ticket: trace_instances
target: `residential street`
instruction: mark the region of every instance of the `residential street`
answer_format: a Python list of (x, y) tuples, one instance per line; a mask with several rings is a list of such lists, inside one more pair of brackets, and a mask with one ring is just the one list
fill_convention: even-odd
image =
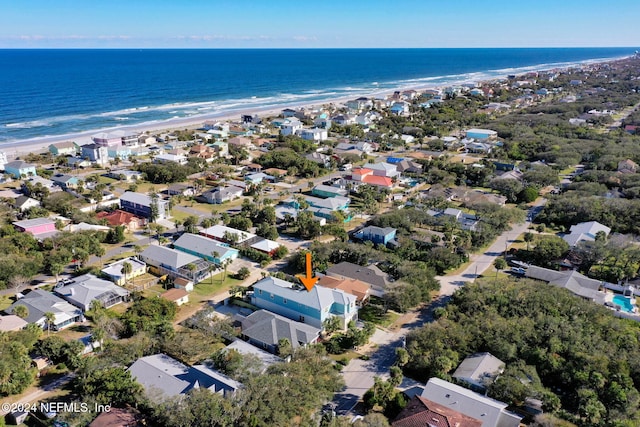
[[(505, 250), (516, 238), (527, 230), (535, 216), (539, 213), (546, 202), (545, 198), (539, 198), (529, 210), (527, 220), (523, 223), (514, 225), (497, 238), (495, 242), (483, 253), (472, 255), (470, 264), (460, 274), (435, 277), (441, 282), (440, 298), (429, 306), (418, 312), (414, 316), (406, 315), (401, 319), (407, 321), (396, 331), (384, 331), (377, 329), (370, 342), (377, 344), (377, 349), (370, 356), (369, 360), (354, 359), (346, 366), (342, 372), (346, 386), (342, 392), (336, 394), (333, 401), (337, 415), (346, 415), (350, 413), (367, 390), (373, 386), (375, 376), (386, 378), (395, 360), (395, 354), (396, 348), (401, 347), (405, 336), (412, 330), (420, 327), (431, 320), (431, 311), (437, 306), (443, 305), (453, 293), (467, 282), (473, 281), (493, 265), (494, 260), (503, 254)], [(407, 388), (413, 385), (411, 380), (406, 379), (402, 387)]]

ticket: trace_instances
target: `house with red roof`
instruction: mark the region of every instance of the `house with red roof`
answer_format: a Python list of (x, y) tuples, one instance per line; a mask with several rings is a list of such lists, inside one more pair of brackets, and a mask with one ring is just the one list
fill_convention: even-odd
[(483, 422), (448, 407), (441, 405), (419, 396), (415, 396), (407, 405), (392, 423), (392, 427), (436, 426), (443, 427), (481, 427)]
[(124, 226), (127, 230), (132, 232), (139, 229), (144, 228), (146, 220), (131, 213), (120, 210), (116, 210), (111, 212), (102, 211), (97, 213), (96, 217), (99, 219), (105, 219), (108, 224), (113, 227), (120, 226)]
[(393, 188), (394, 184), (393, 179), (389, 177), (385, 176), (374, 175), (374, 171), (372, 169), (364, 168), (357, 168), (352, 170), (351, 177), (347, 176), (346, 179), (352, 182), (356, 187), (360, 184), (366, 184), (389, 189)]

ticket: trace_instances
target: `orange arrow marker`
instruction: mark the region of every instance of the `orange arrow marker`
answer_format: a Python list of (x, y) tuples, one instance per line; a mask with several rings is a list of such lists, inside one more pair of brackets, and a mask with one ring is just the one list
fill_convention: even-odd
[(311, 253), (307, 251), (306, 256), (306, 277), (300, 276), (298, 277), (309, 293), (312, 290), (316, 283), (320, 279), (317, 277), (312, 277), (312, 260)]

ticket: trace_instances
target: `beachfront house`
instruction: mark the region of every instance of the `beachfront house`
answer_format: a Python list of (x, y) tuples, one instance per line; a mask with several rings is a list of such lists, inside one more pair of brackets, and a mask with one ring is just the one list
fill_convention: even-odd
[(204, 236), (188, 233), (184, 233), (179, 239), (175, 241), (173, 245), (175, 249), (204, 259), (217, 265), (221, 265), (225, 262), (235, 260), (238, 256), (238, 250), (232, 248), (228, 245)]
[(11, 175), (16, 178), (19, 179), (23, 177), (36, 176), (36, 169), (35, 165), (25, 162), (21, 160), (14, 160), (16, 161), (9, 162), (4, 165), (4, 172)]
[(345, 330), (349, 322), (357, 319), (356, 297), (336, 289), (330, 289), (316, 285), (310, 291), (299, 285), (273, 277), (267, 277), (253, 284), (254, 293), (251, 299), (253, 304), (260, 308), (276, 313), (293, 320), (308, 324), (317, 328), (323, 328), (324, 321), (330, 317), (337, 317), (340, 321), (340, 327)]
[(89, 159), (90, 161), (98, 164), (99, 165), (103, 166), (109, 163), (109, 157), (108, 150), (106, 146), (102, 146), (94, 143), (94, 144), (81, 145), (81, 157)]
[[(129, 212), (141, 217), (151, 219), (152, 213), (156, 214), (156, 217), (152, 220), (164, 219), (169, 216), (168, 205), (168, 201), (158, 198), (153, 198), (145, 194), (127, 191), (120, 196), (120, 208), (125, 211)], [(155, 204), (155, 212), (151, 207)]]
[(72, 141), (65, 141), (67, 142), (62, 142), (55, 144), (51, 144), (48, 148), (49, 152), (55, 156), (74, 156), (78, 153), (79, 148), (78, 144)]
[(109, 281), (98, 278), (91, 274), (86, 274), (72, 279), (72, 281), (60, 287), (54, 289), (55, 293), (73, 305), (85, 312), (91, 308), (91, 304), (95, 301), (99, 302), (104, 308), (109, 308), (127, 300), (129, 295), (129, 291)]
[(25, 320), (29, 323), (34, 323), (43, 328), (48, 328), (45, 313), (50, 312), (54, 314), (54, 319), (49, 327), (54, 330), (61, 330), (77, 322), (84, 321), (81, 310), (51, 293), (41, 289), (35, 289), (22, 297), (5, 310), (6, 313), (13, 314), (16, 307), (20, 305), (25, 306), (29, 312)]
[(94, 135), (91, 138), (94, 144), (98, 146), (105, 147), (114, 147), (122, 145), (122, 140), (123, 132), (101, 132)]
[[(147, 269), (146, 263), (134, 257), (129, 257), (124, 259), (114, 262), (105, 266), (101, 271), (101, 272), (113, 282), (120, 286), (125, 286), (127, 282), (146, 273)], [(131, 272), (125, 275), (123, 272), (124, 263), (129, 263), (131, 266)]]
[(147, 397), (160, 400), (177, 398), (184, 395), (193, 389), (205, 388), (211, 392), (226, 395), (231, 395), (241, 387), (240, 383), (222, 374), (203, 365), (188, 366), (164, 354), (154, 354), (137, 359), (128, 369), (132, 377), (143, 386)]

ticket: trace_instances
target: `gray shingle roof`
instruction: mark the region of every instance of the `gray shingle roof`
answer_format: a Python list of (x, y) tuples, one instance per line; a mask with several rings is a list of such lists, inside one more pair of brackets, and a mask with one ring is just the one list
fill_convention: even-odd
[(87, 274), (73, 279), (73, 283), (57, 288), (54, 291), (72, 304), (84, 310), (89, 310), (92, 301), (96, 300), (101, 301), (106, 308), (121, 300), (129, 295), (129, 291), (107, 280), (100, 279), (93, 275)]
[(385, 274), (376, 267), (375, 266), (365, 267), (348, 262), (342, 262), (332, 266), (326, 270), (327, 275), (338, 277), (346, 277), (360, 280), (373, 286), (384, 289), (389, 284)]
[(150, 245), (140, 254), (143, 260), (155, 261), (159, 264), (169, 266), (174, 269), (177, 269), (190, 263), (194, 263), (200, 260), (200, 258), (183, 252), (162, 246), (156, 245)]
[(189, 233), (184, 233), (179, 239), (174, 242), (174, 246), (179, 250), (182, 248), (190, 250), (203, 255), (210, 256), (217, 251), (219, 259), (224, 258), (228, 251), (237, 253), (237, 250), (233, 249), (214, 240), (206, 237)]
[(140, 358), (129, 367), (129, 372), (145, 389), (149, 395), (161, 394), (156, 397), (173, 397), (185, 393), (194, 388), (206, 388), (214, 392), (232, 392), (239, 388), (241, 384), (216, 371), (210, 369), (202, 365), (197, 365), (190, 367), (164, 354), (156, 354)]
[(466, 357), (453, 374), (452, 377), (478, 385), (486, 385), (494, 380), (496, 376), (500, 374), (505, 366), (504, 362), (489, 353), (479, 353)]
[(259, 310), (246, 317), (242, 322), (243, 326), (242, 334), (259, 342), (274, 346), (278, 345), (280, 339), (285, 338), (289, 340), (293, 348), (297, 348), (301, 343), (306, 344), (312, 343), (320, 334), (320, 329), (311, 326), (303, 323), (294, 321), (274, 313), (264, 310)]
[(531, 278), (548, 282), (548, 283), (568, 290), (577, 295), (600, 303), (604, 303), (605, 294), (598, 290), (604, 285), (601, 281), (589, 278), (574, 270), (566, 271), (557, 271), (535, 266), (530, 266), (526, 271), (526, 276)]
[(32, 291), (10, 306), (5, 312), (13, 315), (13, 309), (18, 305), (23, 305), (27, 307), (28, 311), (28, 316), (24, 319), (30, 323), (36, 323), (40, 321), (44, 318), (45, 313), (50, 312), (54, 313), (56, 317), (56, 324), (60, 323), (64, 321), (81, 315), (81, 311), (77, 308), (60, 298), (49, 292), (39, 289)]

